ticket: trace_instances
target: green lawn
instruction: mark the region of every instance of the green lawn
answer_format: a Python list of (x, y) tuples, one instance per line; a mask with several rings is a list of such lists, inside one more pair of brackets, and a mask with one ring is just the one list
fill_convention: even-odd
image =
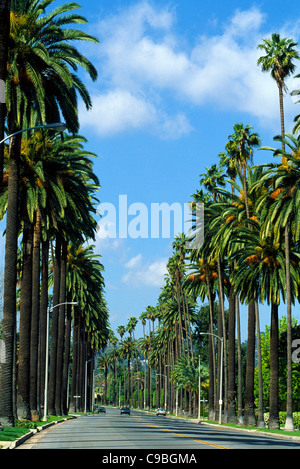
[(40, 426), (44, 425), (51, 422), (60, 420), (68, 416), (48, 416), (47, 422), (41, 421), (35, 422), (29, 421), (25, 421), (15, 420), (15, 427), (3, 427), (3, 431), (0, 431), (0, 441), (14, 441), (30, 431), (31, 429), (35, 429)]
[(0, 432), (0, 441), (13, 441), (19, 438), (30, 431), (28, 428), (20, 427), (3, 427), (3, 431)]

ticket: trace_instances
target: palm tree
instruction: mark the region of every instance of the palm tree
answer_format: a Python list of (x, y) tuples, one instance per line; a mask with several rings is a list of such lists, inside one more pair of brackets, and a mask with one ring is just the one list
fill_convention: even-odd
[[(300, 58), (295, 46), (298, 45), (290, 38), (281, 38), (279, 34), (275, 33), (271, 35), (271, 39), (263, 39), (263, 43), (258, 45), (259, 48), (265, 51), (266, 55), (259, 58), (257, 63), (261, 65), (263, 71), (270, 71), (271, 77), (275, 80), (278, 87), (279, 95), (281, 130), (281, 144), (282, 152), (285, 152), (285, 143), (284, 139), (285, 135), (284, 110), (283, 99), (283, 93), (286, 89), (285, 80), (289, 76), (294, 72), (295, 68), (293, 61)], [(285, 249), (286, 269), (287, 291), (287, 318), (288, 322), (287, 326), (288, 334), (287, 352), (288, 358), (288, 379), (287, 417), (285, 427), (286, 430), (294, 430), (294, 426), (292, 416), (292, 406), (291, 355), (291, 282), (289, 268), (290, 263), (289, 256), (289, 223), (285, 223)]]
[[(99, 259), (99, 255), (94, 254), (92, 245), (84, 247), (76, 243), (67, 245), (67, 295), (79, 304), (74, 311), (73, 342), (72, 385), (70, 409), (75, 410), (77, 405), (73, 396), (78, 394), (83, 377), (87, 352), (89, 352), (91, 359), (96, 350), (103, 349), (107, 343), (109, 331), (108, 326), (108, 313), (106, 303), (104, 297), (104, 285), (103, 272), (104, 268)], [(69, 344), (66, 341), (65, 348), (65, 355), (70, 356)], [(65, 372), (64, 377), (63, 387), (66, 388), (68, 376)], [(69, 361), (63, 365), (66, 371), (69, 367)], [(63, 394), (62, 401), (66, 401), (66, 394)], [(83, 347), (83, 343), (86, 343), (86, 347)]]
[(235, 159), (238, 170), (242, 175), (243, 181), (244, 199), (246, 213), (246, 217), (249, 218), (250, 214), (248, 203), (247, 178), (247, 170), (248, 162), (252, 160), (253, 152), (253, 148), (260, 146), (260, 140), (258, 134), (255, 132), (251, 132), (252, 127), (249, 125), (244, 126), (242, 123), (236, 123), (234, 126), (234, 133), (228, 137), (231, 144), (231, 150), (235, 155)]
[[(225, 391), (224, 402), (225, 400), (224, 409), (224, 417), (227, 422), (227, 411), (228, 397), (227, 393), (228, 389), (227, 384), (227, 357), (226, 336), (227, 338), (225, 321), (224, 298), (224, 266), (225, 268), (224, 260), (221, 256), (220, 250), (213, 237), (213, 231), (210, 227), (209, 231), (210, 233), (210, 241), (206, 244), (216, 257), (218, 268), (218, 284), (219, 304), (220, 312), (219, 325), (220, 329), (218, 335), (223, 337), (225, 342), (224, 351), (224, 387)], [(199, 181), (212, 195), (214, 203), (208, 206), (208, 210), (213, 211), (216, 203), (220, 200), (220, 196), (219, 192), (220, 188), (225, 186), (224, 174), (221, 167), (218, 168), (217, 165), (213, 165), (209, 168), (207, 168), (207, 174)], [(211, 214), (212, 219), (217, 214)], [(220, 353), (218, 355), (220, 358)]]
[[(120, 336), (121, 342), (123, 341), (123, 337), (126, 331), (126, 326), (122, 325), (121, 325), (117, 327), (117, 332)], [(124, 361), (122, 356), (120, 355), (122, 359), (123, 365), (123, 375), (124, 393), (124, 404), (125, 402), (125, 361)]]
[[(285, 133), (284, 115), (283, 94), (286, 89), (285, 80), (294, 72), (295, 68), (293, 61), (295, 59), (299, 59), (299, 55), (296, 49), (297, 44), (292, 38), (281, 38), (279, 33), (273, 33), (270, 39), (263, 39), (262, 43), (258, 45), (258, 48), (264, 51), (265, 55), (260, 57), (256, 63), (261, 66), (263, 72), (270, 72), (271, 76), (275, 81), (278, 87), (279, 96), (281, 131), (281, 136), (284, 137)], [(284, 142), (282, 142), (282, 149), (284, 152)]]
[(136, 348), (135, 341), (133, 340), (129, 337), (127, 337), (122, 343), (120, 352), (122, 357), (127, 360), (127, 381), (128, 379), (127, 386), (127, 400), (128, 404), (130, 404), (131, 394), (131, 359), (134, 355)]
[[(132, 316), (131, 318), (130, 316), (128, 323), (126, 327), (126, 329), (129, 333), (130, 335), (130, 339), (133, 340), (134, 340), (134, 331), (136, 326), (138, 322), (138, 320), (137, 318)], [(130, 394), (132, 397), (132, 382), (130, 381), (131, 390)]]
[[(238, 242), (244, 242), (244, 248), (236, 252), (233, 257), (237, 260), (238, 268), (233, 272), (232, 279), (236, 289), (240, 291), (241, 299), (250, 302), (254, 295), (263, 302), (266, 300), (271, 306), (271, 338), (270, 361), (270, 413), (269, 428), (279, 428), (278, 376), (278, 307), (281, 295), (286, 300), (286, 286), (284, 252), (282, 240), (278, 243), (273, 232), (265, 239), (260, 237), (258, 222), (252, 222), (254, 230), (247, 227), (240, 228), (239, 233), (236, 233), (236, 238)], [(298, 289), (299, 275), (295, 267), (291, 268), (292, 278), (292, 289), (294, 297), (298, 295)], [(297, 261), (296, 252), (292, 259)]]
[[(299, 241), (299, 155), (300, 151), (298, 139), (292, 135), (288, 134), (284, 137), (279, 136), (274, 138), (274, 140), (281, 142), (281, 150), (267, 147), (263, 148), (273, 151), (275, 156), (281, 156), (281, 164), (271, 165), (266, 174), (265, 180), (261, 182), (267, 184), (273, 191), (267, 192), (260, 202), (264, 210), (266, 221), (264, 228), (264, 235), (267, 236), (270, 229), (274, 230), (277, 242), (281, 234), (281, 230), (284, 229), (286, 283), (287, 323), (287, 404), (285, 429), (291, 432), (294, 428), (293, 418), (292, 387), (292, 335), (291, 292), (291, 286), (290, 271), (291, 267), (290, 258), (290, 244), (294, 236), (294, 242)], [(283, 151), (282, 148), (288, 147), (290, 152)]]
[(217, 401), (217, 391), (215, 375), (215, 346), (213, 338), (214, 328), (214, 305), (217, 288), (218, 270), (216, 259), (206, 255), (204, 248), (202, 252), (197, 254), (197, 258), (193, 252), (190, 258), (192, 262), (190, 268), (193, 273), (187, 277), (186, 284), (187, 289), (191, 288), (196, 298), (199, 297), (203, 302), (206, 296), (208, 300), (209, 314), (209, 327), (208, 329), (210, 334), (208, 338), (209, 344), (209, 354), (208, 358), (209, 364), (209, 389), (208, 393), (209, 409), (209, 419), (214, 420), (215, 416)]
[[(195, 365), (190, 363), (187, 357), (181, 356), (176, 362), (171, 372), (171, 378), (174, 383), (177, 383), (177, 389), (186, 389), (189, 393), (189, 394), (193, 393), (198, 394), (199, 390), (199, 367)], [(202, 387), (208, 379), (208, 371), (206, 367), (202, 366), (201, 372)]]

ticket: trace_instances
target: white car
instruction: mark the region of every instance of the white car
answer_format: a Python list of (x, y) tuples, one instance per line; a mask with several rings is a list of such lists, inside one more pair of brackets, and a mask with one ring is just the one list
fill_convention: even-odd
[(166, 411), (162, 408), (158, 408), (156, 411), (156, 415), (158, 416), (159, 415), (166, 415)]

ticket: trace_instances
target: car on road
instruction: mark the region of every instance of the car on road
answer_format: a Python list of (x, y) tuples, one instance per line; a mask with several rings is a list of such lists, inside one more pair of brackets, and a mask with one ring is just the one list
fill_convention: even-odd
[(156, 411), (156, 413), (157, 417), (158, 415), (162, 415), (166, 416), (166, 413), (165, 409), (161, 408), (158, 408)]
[(120, 412), (121, 416), (122, 414), (126, 414), (130, 415), (130, 408), (126, 406), (125, 406), (121, 408)]
[(98, 407), (97, 412), (100, 413), (106, 413), (106, 411), (105, 407)]
[(94, 408), (94, 413), (106, 413), (106, 411), (105, 407), (99, 406), (100, 405), (95, 405)]

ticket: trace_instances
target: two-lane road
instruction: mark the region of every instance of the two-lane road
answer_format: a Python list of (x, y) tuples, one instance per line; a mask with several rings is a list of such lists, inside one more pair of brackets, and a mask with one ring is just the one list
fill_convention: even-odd
[(119, 449), (128, 451), (142, 449), (171, 450), (181, 452), (185, 450), (214, 449), (300, 449), (300, 443), (292, 440), (259, 435), (251, 433), (220, 428), (179, 419), (173, 419), (168, 417), (158, 416), (134, 410), (130, 415), (121, 415), (118, 409), (107, 408), (106, 414), (84, 416), (58, 424), (37, 434), (21, 445), (18, 449), (95, 449), (110, 450)]

